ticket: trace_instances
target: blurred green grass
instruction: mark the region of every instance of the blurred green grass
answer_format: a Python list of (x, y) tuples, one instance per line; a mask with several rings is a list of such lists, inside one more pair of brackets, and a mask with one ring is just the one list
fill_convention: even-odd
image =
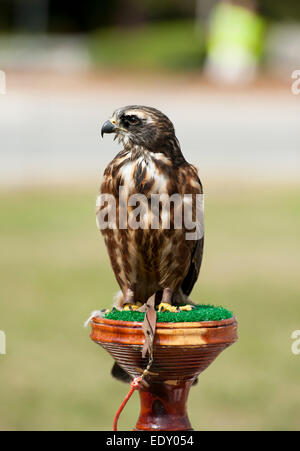
[(188, 20), (181, 20), (146, 24), (144, 26), (133, 28), (121, 28), (113, 27), (92, 33), (89, 38), (89, 48), (92, 60), (97, 65), (102, 66), (125, 68), (145, 69), (150, 70), (163, 68), (168, 69), (185, 70), (200, 67), (203, 61), (204, 53), (204, 40), (200, 29), (196, 34), (194, 21)]
[[(109, 376), (112, 360), (106, 352), (90, 341), (88, 330), (83, 328), (83, 323), (93, 309), (110, 306), (117, 287), (102, 239), (95, 225), (94, 208), (96, 187), (73, 188), (26, 190), (0, 193), (0, 269), (1, 285), (0, 328), (7, 333), (7, 355), (0, 355), (0, 429), (102, 429), (111, 430), (114, 414), (128, 390), (127, 386), (115, 381)], [(239, 341), (223, 353), (201, 376), (189, 399), (189, 415), (195, 430), (228, 429), (299, 429), (299, 401), (300, 397), (299, 374), (300, 357), (291, 353), (291, 332), (300, 328), (299, 281), (299, 247), (300, 207), (299, 186), (225, 186), (213, 185), (206, 187), (206, 237), (204, 258), (200, 278), (191, 296), (196, 302), (222, 305), (235, 312), (239, 322)], [(134, 394), (119, 421), (120, 429), (130, 430), (134, 427), (139, 411), (138, 395)]]

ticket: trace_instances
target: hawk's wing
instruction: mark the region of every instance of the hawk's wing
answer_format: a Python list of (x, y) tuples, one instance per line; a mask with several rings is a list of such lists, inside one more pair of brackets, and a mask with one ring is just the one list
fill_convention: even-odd
[(194, 248), (192, 253), (190, 266), (187, 274), (185, 278), (182, 283), (181, 288), (184, 294), (188, 296), (192, 292), (193, 287), (197, 280), (199, 275), (201, 263), (202, 261), (203, 251), (204, 237), (200, 238), (202, 239), (196, 241)]
[[(194, 247), (191, 254), (191, 260), (188, 272), (185, 278), (182, 283), (181, 288), (183, 293), (188, 296), (191, 292), (198, 278), (202, 261), (204, 240), (204, 236), (195, 242)], [(203, 193), (203, 189), (202, 184), (198, 176), (196, 168), (194, 166), (190, 165), (193, 171), (193, 175), (199, 184), (200, 188), (200, 193), (204, 194)]]

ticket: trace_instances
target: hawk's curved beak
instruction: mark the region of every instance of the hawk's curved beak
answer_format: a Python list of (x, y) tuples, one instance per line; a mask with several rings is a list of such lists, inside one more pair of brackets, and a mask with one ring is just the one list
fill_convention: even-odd
[(106, 133), (111, 133), (115, 131), (117, 127), (115, 126), (117, 125), (113, 124), (110, 120), (107, 120), (103, 125), (101, 129), (101, 135), (103, 138), (103, 134)]

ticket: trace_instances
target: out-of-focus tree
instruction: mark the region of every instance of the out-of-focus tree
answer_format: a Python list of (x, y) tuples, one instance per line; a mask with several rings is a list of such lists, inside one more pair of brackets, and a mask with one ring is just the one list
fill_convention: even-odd
[(180, 17), (192, 17), (194, 14), (195, 4), (195, 0), (184, 0), (186, 1), (178, 0), (144, 0), (144, 4), (147, 9), (149, 17), (152, 19), (176, 19)]
[(142, 2), (139, 0), (118, 0), (114, 14), (114, 22), (116, 25), (129, 26), (139, 25), (151, 21), (162, 21), (174, 19), (183, 19), (188, 17), (192, 18), (194, 14), (194, 10), (195, 0), (187, 0), (183, 2), (182, 0), (143, 0)]
[[(54, 0), (0, 0), (0, 32), (21, 28), (27, 31), (40, 31), (46, 29), (50, 32), (86, 32), (105, 27), (117, 25), (126, 26), (137, 26), (146, 22), (152, 22), (193, 18), (197, 15), (203, 17), (207, 16), (209, 10), (217, 0), (112, 0), (108, 1), (102, 0), (86, 0), (82, 2)], [(270, 21), (300, 21), (300, 2), (295, 0), (258, 0), (258, 12)]]
[(260, 13), (267, 18), (277, 21), (300, 21), (300, 2), (296, 0), (260, 0), (258, 3), (258, 8)]
[(15, 28), (19, 31), (25, 31), (27, 30), (46, 33), (48, 28), (49, 6), (49, 0), (14, 0), (14, 24)]

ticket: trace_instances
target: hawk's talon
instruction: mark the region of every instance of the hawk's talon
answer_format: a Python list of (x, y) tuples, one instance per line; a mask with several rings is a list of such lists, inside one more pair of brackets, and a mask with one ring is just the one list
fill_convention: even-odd
[(139, 308), (143, 305), (139, 302), (135, 303), (128, 303), (124, 304), (123, 309), (123, 310), (128, 311), (135, 311), (139, 310)]
[(176, 312), (176, 307), (171, 305), (171, 304), (165, 302), (161, 302), (158, 306), (158, 311), (161, 312), (169, 311), (172, 312)]
[(175, 313), (178, 313), (182, 311), (191, 311), (194, 307), (188, 304), (189, 305), (179, 306), (179, 307), (168, 304), (170, 303), (161, 302), (157, 307), (159, 312), (163, 312), (167, 311)]
[(192, 310), (192, 306), (189, 304), (182, 306), (179, 307), (180, 311), (190, 311)]

